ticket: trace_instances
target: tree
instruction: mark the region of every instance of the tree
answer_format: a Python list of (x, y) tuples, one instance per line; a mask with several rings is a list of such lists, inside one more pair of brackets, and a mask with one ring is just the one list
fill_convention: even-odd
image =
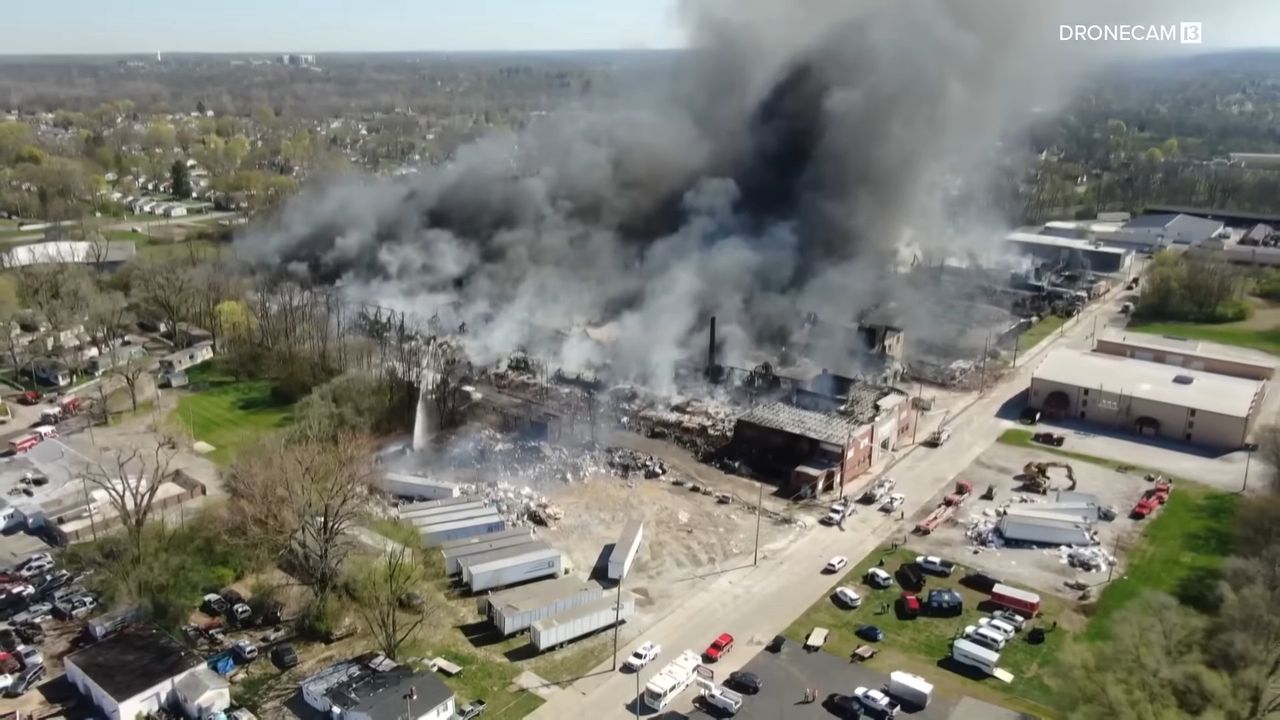
[(384, 380), (360, 373), (349, 373), (333, 379), (315, 388), (297, 404), (294, 413), (294, 432), (318, 438), (332, 438), (344, 433), (362, 433), (373, 434), (383, 429), (391, 411), (390, 392)]
[(323, 602), (341, 577), (342, 567), (352, 548), (351, 530), (365, 514), (368, 492), (376, 475), (373, 444), (366, 436), (342, 435), (333, 440), (273, 438), (240, 455), (227, 477), (227, 489), (232, 499), (233, 516), (245, 532), (287, 559)]
[(191, 197), (192, 193), (192, 187), (189, 172), (186, 163), (182, 160), (175, 160), (172, 165), (170, 171), (173, 195), (182, 199), (187, 199)]
[(153, 513), (154, 503), (161, 486), (171, 475), (170, 467), (174, 453), (158, 441), (152, 449), (124, 448), (111, 451), (107, 461), (87, 464), (84, 476), (88, 485), (102, 493), (124, 529), (131, 552), (130, 569), (135, 570), (141, 567), (145, 559), (144, 531)]
[(422, 564), (411, 549), (403, 545), (396, 544), (376, 563), (356, 575), (351, 587), (359, 612), (380, 650), (391, 660), (398, 660), (401, 648), (438, 608), (437, 604), (429, 602), (421, 595), (414, 599), (416, 592), (427, 580)]
[(465, 396), (461, 388), (466, 382), (466, 375), (470, 370), (461, 345), (453, 341), (433, 337), (426, 359), (426, 371), (423, 377), (423, 381), (434, 411), (434, 420), (438, 429), (445, 430), (455, 427), (460, 420), (460, 409)]
[(110, 290), (95, 293), (91, 300), (86, 323), (86, 330), (100, 353), (105, 353), (120, 346), (126, 338), (132, 319), (125, 296), (119, 291)]
[(133, 263), (129, 275), (135, 300), (142, 306), (159, 314), (166, 322), (172, 333), (175, 346), (182, 347), (184, 338), (180, 337), (178, 324), (187, 319), (191, 306), (193, 290), (192, 274), (186, 268), (174, 267), (174, 263), (155, 257), (141, 257)]
[[(111, 367), (111, 374), (123, 381), (130, 397), (131, 409), (136, 412), (139, 408), (139, 391), (144, 387), (150, 387), (144, 382), (151, 380), (148, 370), (149, 364), (145, 355), (137, 356), (131, 353), (121, 353)], [(119, 348), (113, 348), (110, 352), (118, 352)]]

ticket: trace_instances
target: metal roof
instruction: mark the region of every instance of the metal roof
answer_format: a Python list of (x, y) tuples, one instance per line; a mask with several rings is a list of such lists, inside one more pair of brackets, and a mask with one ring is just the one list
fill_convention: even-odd
[(779, 401), (775, 401), (756, 406), (740, 417), (739, 421), (796, 435), (835, 445), (843, 446), (848, 440), (849, 436), (856, 432), (860, 426), (857, 422), (838, 413), (810, 411)]
[(1236, 362), (1274, 369), (1277, 364), (1276, 358), (1266, 353), (1174, 336), (1135, 332), (1112, 328), (1103, 331), (1097, 339), (1136, 348), (1174, 352), (1184, 355)]
[(1120, 395), (1234, 417), (1248, 417), (1263, 386), (1263, 382), (1192, 370), (1181, 367), (1111, 355), (1062, 348), (1050, 352), (1033, 372), (1032, 381), (1040, 380)]
[(1096, 544), (1089, 524), (1047, 519), (1037, 519), (1005, 515), (998, 523), (998, 530), (1006, 541), (1022, 542), (1049, 545), (1091, 545)]
[(516, 613), (541, 608), (559, 599), (597, 590), (602, 590), (602, 586), (595, 582), (569, 576), (546, 580), (491, 595), (488, 600), (491, 607), (498, 608), (505, 613)]

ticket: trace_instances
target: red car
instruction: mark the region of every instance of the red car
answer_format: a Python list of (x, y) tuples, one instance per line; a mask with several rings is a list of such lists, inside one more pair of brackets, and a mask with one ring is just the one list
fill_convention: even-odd
[(901, 611), (904, 616), (911, 617), (915, 617), (919, 615), (921, 611), (921, 605), (919, 597), (911, 592), (903, 591), (899, 599)]
[(722, 633), (712, 642), (704, 652), (705, 658), (712, 662), (718, 661), (724, 655), (731, 651), (734, 644), (734, 640), (733, 636), (727, 633)]
[(19, 403), (26, 405), (34, 405), (38, 403), (40, 398), (39, 392), (31, 391), (25, 391), (18, 397)]

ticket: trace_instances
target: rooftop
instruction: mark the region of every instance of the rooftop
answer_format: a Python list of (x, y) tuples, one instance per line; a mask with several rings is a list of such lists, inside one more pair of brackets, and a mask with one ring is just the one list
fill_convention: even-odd
[(15, 247), (3, 254), (3, 266), (8, 267), (23, 267), (31, 265), (51, 263), (120, 263), (133, 258), (136, 253), (136, 245), (130, 241), (114, 241), (103, 244), (83, 241), (56, 241), (36, 243)]
[(66, 662), (77, 667), (100, 688), (116, 701), (123, 702), (152, 687), (202, 664), (201, 658), (190, 652), (174, 639), (154, 626), (139, 626), (125, 631), (67, 656)]
[(1160, 213), (1140, 216), (1131, 220), (1124, 225), (1124, 230), (1162, 228), (1168, 232), (1209, 237), (1220, 230), (1224, 224), (1220, 221), (1181, 213)]
[(554, 600), (600, 589), (600, 585), (592, 581), (568, 576), (555, 579), (546, 580), (488, 596), (491, 607), (502, 608), (504, 612), (516, 613), (543, 607)]
[(739, 421), (748, 423), (835, 445), (844, 445), (861, 424), (854, 419), (836, 412), (822, 412), (803, 409), (784, 402), (776, 401), (758, 405), (739, 417)]
[(1263, 383), (1251, 380), (1214, 374), (1159, 363), (1063, 348), (1050, 352), (1033, 372), (1033, 378), (1080, 387), (1096, 388), (1105, 393), (1128, 395), (1149, 401), (1158, 402), (1235, 417), (1244, 417), (1249, 414)]
[(1263, 352), (1180, 337), (1128, 331), (1117, 329), (1107, 329), (1100, 334), (1099, 340), (1119, 343), (1136, 348), (1164, 351), (1174, 351), (1184, 355), (1225, 360), (1273, 368), (1278, 365), (1275, 357)]
[(335, 706), (352, 713), (366, 716), (372, 720), (399, 720), (403, 715), (406, 705), (406, 698), (412, 691), (417, 696), (413, 702), (419, 712), (439, 706), (453, 697), (453, 693), (434, 673), (418, 673), (405, 666), (396, 666), (379, 673), (366, 664), (354, 662), (330, 669), (342, 671), (336, 675), (342, 679), (323, 690), (324, 696)]
[(1101, 245), (1096, 241), (1085, 239), (1068, 238), (1051, 235), (1021, 232), (1012, 232), (1005, 236), (1006, 241), (1011, 243), (1040, 246), (1099, 253), (1110, 255), (1121, 256), (1128, 254), (1129, 250)]

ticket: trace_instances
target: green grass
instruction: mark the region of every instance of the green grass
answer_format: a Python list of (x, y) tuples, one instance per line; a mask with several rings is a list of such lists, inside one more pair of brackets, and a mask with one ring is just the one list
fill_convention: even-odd
[(1033, 348), (1043, 340), (1062, 327), (1065, 322), (1064, 318), (1054, 315), (1048, 315), (1017, 338), (1017, 346), (1020, 352), (1024, 352)]
[(1159, 335), (1169, 335), (1249, 348), (1280, 355), (1280, 328), (1262, 329), (1242, 323), (1204, 324), (1177, 322), (1131, 323), (1128, 328), (1137, 331)]
[[(441, 678), (455, 691), (458, 706), (476, 699), (484, 699), (489, 706), (484, 717), (496, 720), (516, 720), (533, 712), (544, 702), (541, 698), (529, 692), (511, 687), (513, 680), (521, 671), (518, 667), (508, 662), (489, 660), (471, 652), (456, 650), (443, 650), (438, 655), (463, 667), (464, 671), (454, 678)], [(427, 653), (425, 657), (432, 658), (434, 654)]]
[[(1124, 576), (1108, 585), (1096, 604), (1089, 608), (1092, 619), (1084, 635), (1088, 640), (1103, 640), (1109, 637), (1111, 618), (1145, 591), (1167, 592), (1194, 608), (1212, 602), (1222, 561), (1231, 551), (1231, 524), (1240, 496), (1215, 490), (1181, 478), (1171, 477), (1176, 487), (1168, 502), (1145, 527), (1141, 542), (1129, 551)], [(999, 441), (1116, 469), (1121, 468), (1138, 476), (1165, 473), (1104, 458), (1042, 446), (1031, 442), (1031, 431), (1011, 429), (1002, 434)]]
[[(831, 631), (823, 650), (847, 661), (855, 648), (866, 643), (855, 636), (854, 632), (861, 624), (872, 624), (881, 628), (887, 637), (876, 646), (880, 653), (866, 664), (884, 672), (901, 669), (924, 674), (945, 694), (956, 696), (966, 695), (1041, 716), (1053, 715), (1053, 693), (1049, 683), (1057, 657), (1069, 633), (1065, 626), (1049, 633), (1043, 645), (1032, 645), (1021, 641), (1026, 631), (1007, 646), (1001, 655), (1001, 666), (1017, 676), (1010, 686), (991, 678), (974, 680), (939, 667), (938, 662), (949, 655), (951, 641), (984, 614), (977, 609), (986, 596), (961, 586), (958, 581), (964, 574), (963, 569), (947, 579), (929, 577), (924, 591), (946, 587), (958, 591), (966, 602), (962, 616), (950, 618), (919, 617), (913, 620), (900, 620), (891, 606), (901, 590), (896, 586), (882, 590), (874, 589), (861, 582), (866, 570), (884, 560), (885, 568), (893, 573), (901, 563), (912, 561), (916, 553), (903, 549), (882, 549), (849, 572), (838, 584), (855, 588), (865, 598), (860, 608), (846, 611), (829, 597), (819, 600), (783, 632), (789, 640), (801, 644), (813, 627), (824, 627)], [(1067, 603), (1052, 596), (1043, 595), (1042, 618), (1036, 622), (1047, 626), (1063, 615)], [(890, 603), (890, 612), (880, 613), (880, 605)]]
[(291, 421), (291, 406), (276, 403), (270, 395), (271, 382), (263, 380), (236, 381), (231, 377), (219, 374), (215, 365), (207, 363), (192, 369), (188, 372), (192, 384), (182, 392), (176, 412), (178, 420), (190, 430), (194, 439), (204, 441), (216, 447), (209, 457), (220, 464), (230, 463), (240, 449), (253, 443), (266, 434), (286, 427)]

